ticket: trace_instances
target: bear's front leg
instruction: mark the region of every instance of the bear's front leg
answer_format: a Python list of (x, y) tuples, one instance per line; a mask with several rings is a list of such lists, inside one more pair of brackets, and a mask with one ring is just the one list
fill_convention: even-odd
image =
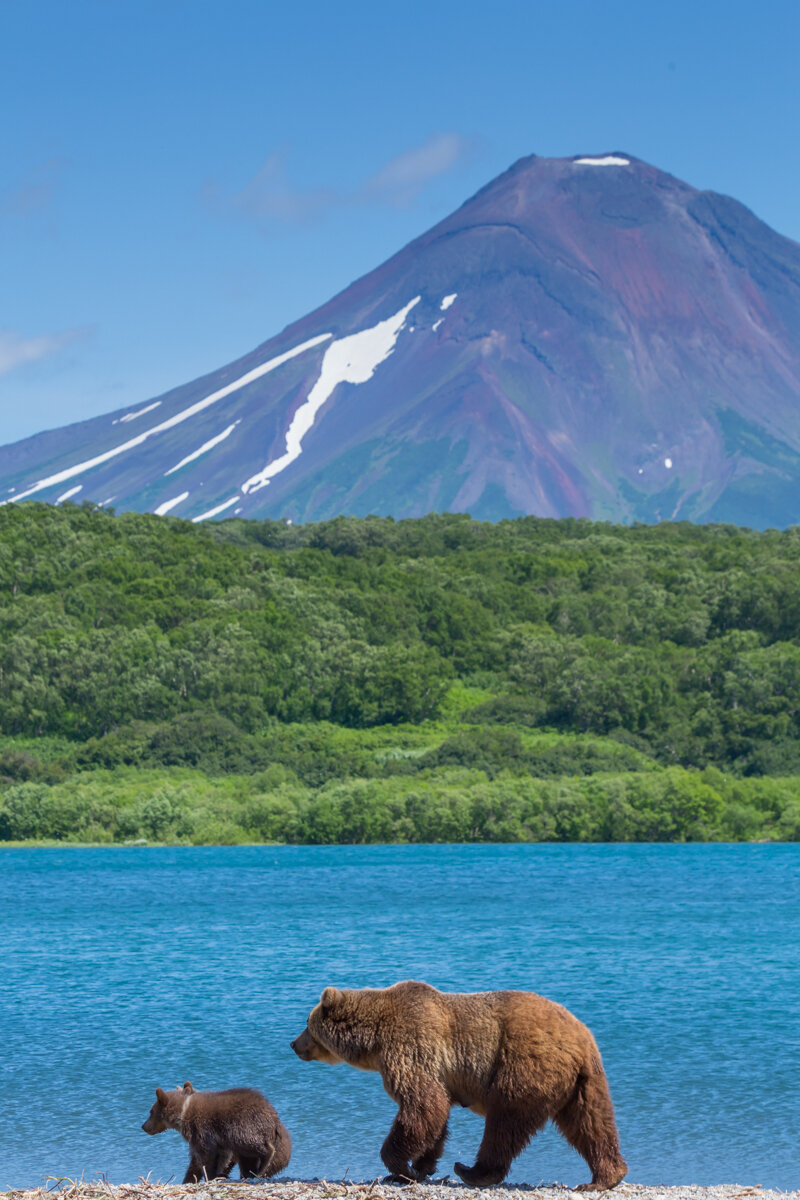
[(183, 1182), (185, 1184), (202, 1182), (205, 1178), (203, 1165), (201, 1157), (193, 1151), (190, 1160)]
[(436, 1142), (421, 1156), (412, 1161), (412, 1167), (421, 1181), (434, 1174), (443, 1151), (448, 1134), (448, 1127), (446, 1122), (444, 1128)]
[(228, 1151), (204, 1145), (190, 1145), (191, 1153), (191, 1160), (183, 1183), (201, 1182), (217, 1178), (226, 1178), (233, 1166), (235, 1159)]
[(444, 1088), (435, 1081), (419, 1080), (413, 1082), (407, 1080), (399, 1094), (394, 1094), (400, 1108), (381, 1150), (381, 1157), (394, 1182), (421, 1181), (434, 1169), (444, 1143), (450, 1104)]

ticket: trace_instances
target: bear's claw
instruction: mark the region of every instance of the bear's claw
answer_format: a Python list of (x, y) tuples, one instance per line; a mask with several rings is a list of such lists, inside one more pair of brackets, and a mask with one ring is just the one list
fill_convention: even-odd
[(482, 1187), (493, 1186), (502, 1182), (505, 1177), (505, 1171), (501, 1174), (497, 1172), (489, 1173), (480, 1173), (476, 1167), (469, 1167), (464, 1164), (457, 1162), (453, 1165), (456, 1173), (466, 1185), (472, 1187)]
[(627, 1172), (627, 1167), (620, 1172), (601, 1180), (597, 1180), (579, 1185), (574, 1190), (577, 1192), (601, 1192), (613, 1189), (623, 1180)]

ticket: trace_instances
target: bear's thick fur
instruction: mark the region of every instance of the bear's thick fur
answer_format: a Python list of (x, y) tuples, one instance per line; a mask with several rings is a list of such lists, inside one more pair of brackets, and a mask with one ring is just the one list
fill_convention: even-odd
[(141, 1128), (150, 1135), (169, 1129), (177, 1129), (189, 1143), (191, 1158), (183, 1183), (201, 1182), (204, 1178), (226, 1178), (236, 1162), (243, 1178), (272, 1176), (285, 1169), (291, 1157), (291, 1139), (274, 1108), (261, 1092), (250, 1088), (236, 1088), (220, 1091), (195, 1091), (189, 1081), (184, 1086), (168, 1092), (156, 1087), (156, 1101)]
[(341, 990), (328, 986), (309, 1016), (307, 1028), (291, 1045), (304, 1061), (342, 1062), (381, 1074), (385, 1089), (400, 1108), (381, 1150), (382, 1160), (395, 1179), (421, 1180), (434, 1172), (446, 1140), (449, 1111), (453, 1105), (464, 1106), (485, 1117), (484, 1136), (473, 1168), (456, 1162), (454, 1171), (470, 1186), (498, 1185), (531, 1137), (550, 1119), (590, 1165), (593, 1180), (581, 1190), (612, 1188), (624, 1178), (627, 1169), (620, 1150), (614, 1112), (599, 1051), (590, 1030), (563, 1007), (533, 993), (510, 991), (447, 995), (422, 982), (404, 981), (386, 989)]

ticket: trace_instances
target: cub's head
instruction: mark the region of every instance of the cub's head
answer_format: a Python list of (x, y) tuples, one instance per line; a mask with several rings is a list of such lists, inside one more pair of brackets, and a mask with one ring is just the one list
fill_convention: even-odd
[(146, 1133), (154, 1135), (171, 1128), (178, 1128), (184, 1105), (187, 1099), (194, 1091), (191, 1083), (187, 1081), (182, 1088), (178, 1086), (175, 1090), (167, 1092), (160, 1088), (156, 1088), (156, 1099), (142, 1128)]

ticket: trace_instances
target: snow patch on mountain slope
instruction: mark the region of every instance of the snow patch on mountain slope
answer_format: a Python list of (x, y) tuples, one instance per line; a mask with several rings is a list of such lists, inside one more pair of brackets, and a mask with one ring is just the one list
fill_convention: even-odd
[(184, 500), (190, 495), (188, 490), (164, 502), (156, 507), (153, 511), (155, 515), (164, 515)]
[(182, 459), (181, 461), (164, 473), (167, 476), (177, 471), (184, 466), (193, 461), (212, 449), (230, 435), (240, 422), (240, 418), (231, 424), (224, 431), (208, 441), (196, 450)]
[(240, 499), (238, 492), (237, 494), (221, 504), (202, 514), (196, 517), (192, 518), (192, 523), (197, 523), (213, 517), (225, 510)]
[(80, 484), (74, 487), (73, 487), (64, 493), (55, 500), (55, 505), (59, 505), (72, 497), (82, 490), (83, 485)]
[(128, 413), (112, 422), (114, 424), (127, 422), (147, 413), (158, 407), (162, 402), (158, 400), (134, 412)]
[(262, 470), (249, 478), (241, 486), (242, 492), (258, 491), (298, 458), (302, 450), (302, 440), (313, 424), (317, 413), (339, 383), (346, 382), (357, 384), (365, 382), (371, 378), (375, 370), (392, 352), (408, 314), (421, 298), (417, 296), (394, 315), (370, 328), (334, 341), (325, 352), (319, 377), (304, 403), (296, 411), (285, 437), (286, 450), (284, 454), (268, 463)]
[(630, 165), (630, 160), (617, 156), (610, 155), (602, 157), (586, 157), (573, 160), (574, 165), (594, 165), (598, 166), (619, 165)]
[(457, 293), (453, 293), (446, 296), (442, 299), (440, 306), (440, 311), (446, 311), (453, 303), (457, 297)]
[(238, 379), (141, 434), (99, 455), (40, 480), (28, 489), (13, 496), (10, 500), (0, 501), (0, 506), (21, 500), (50, 486), (55, 485), (104, 463), (141, 444), (148, 438), (171, 428), (195, 415), (220, 399), (245, 386), (307, 350), (329, 339), (333, 334), (326, 333), (312, 338), (305, 342), (255, 368)]

